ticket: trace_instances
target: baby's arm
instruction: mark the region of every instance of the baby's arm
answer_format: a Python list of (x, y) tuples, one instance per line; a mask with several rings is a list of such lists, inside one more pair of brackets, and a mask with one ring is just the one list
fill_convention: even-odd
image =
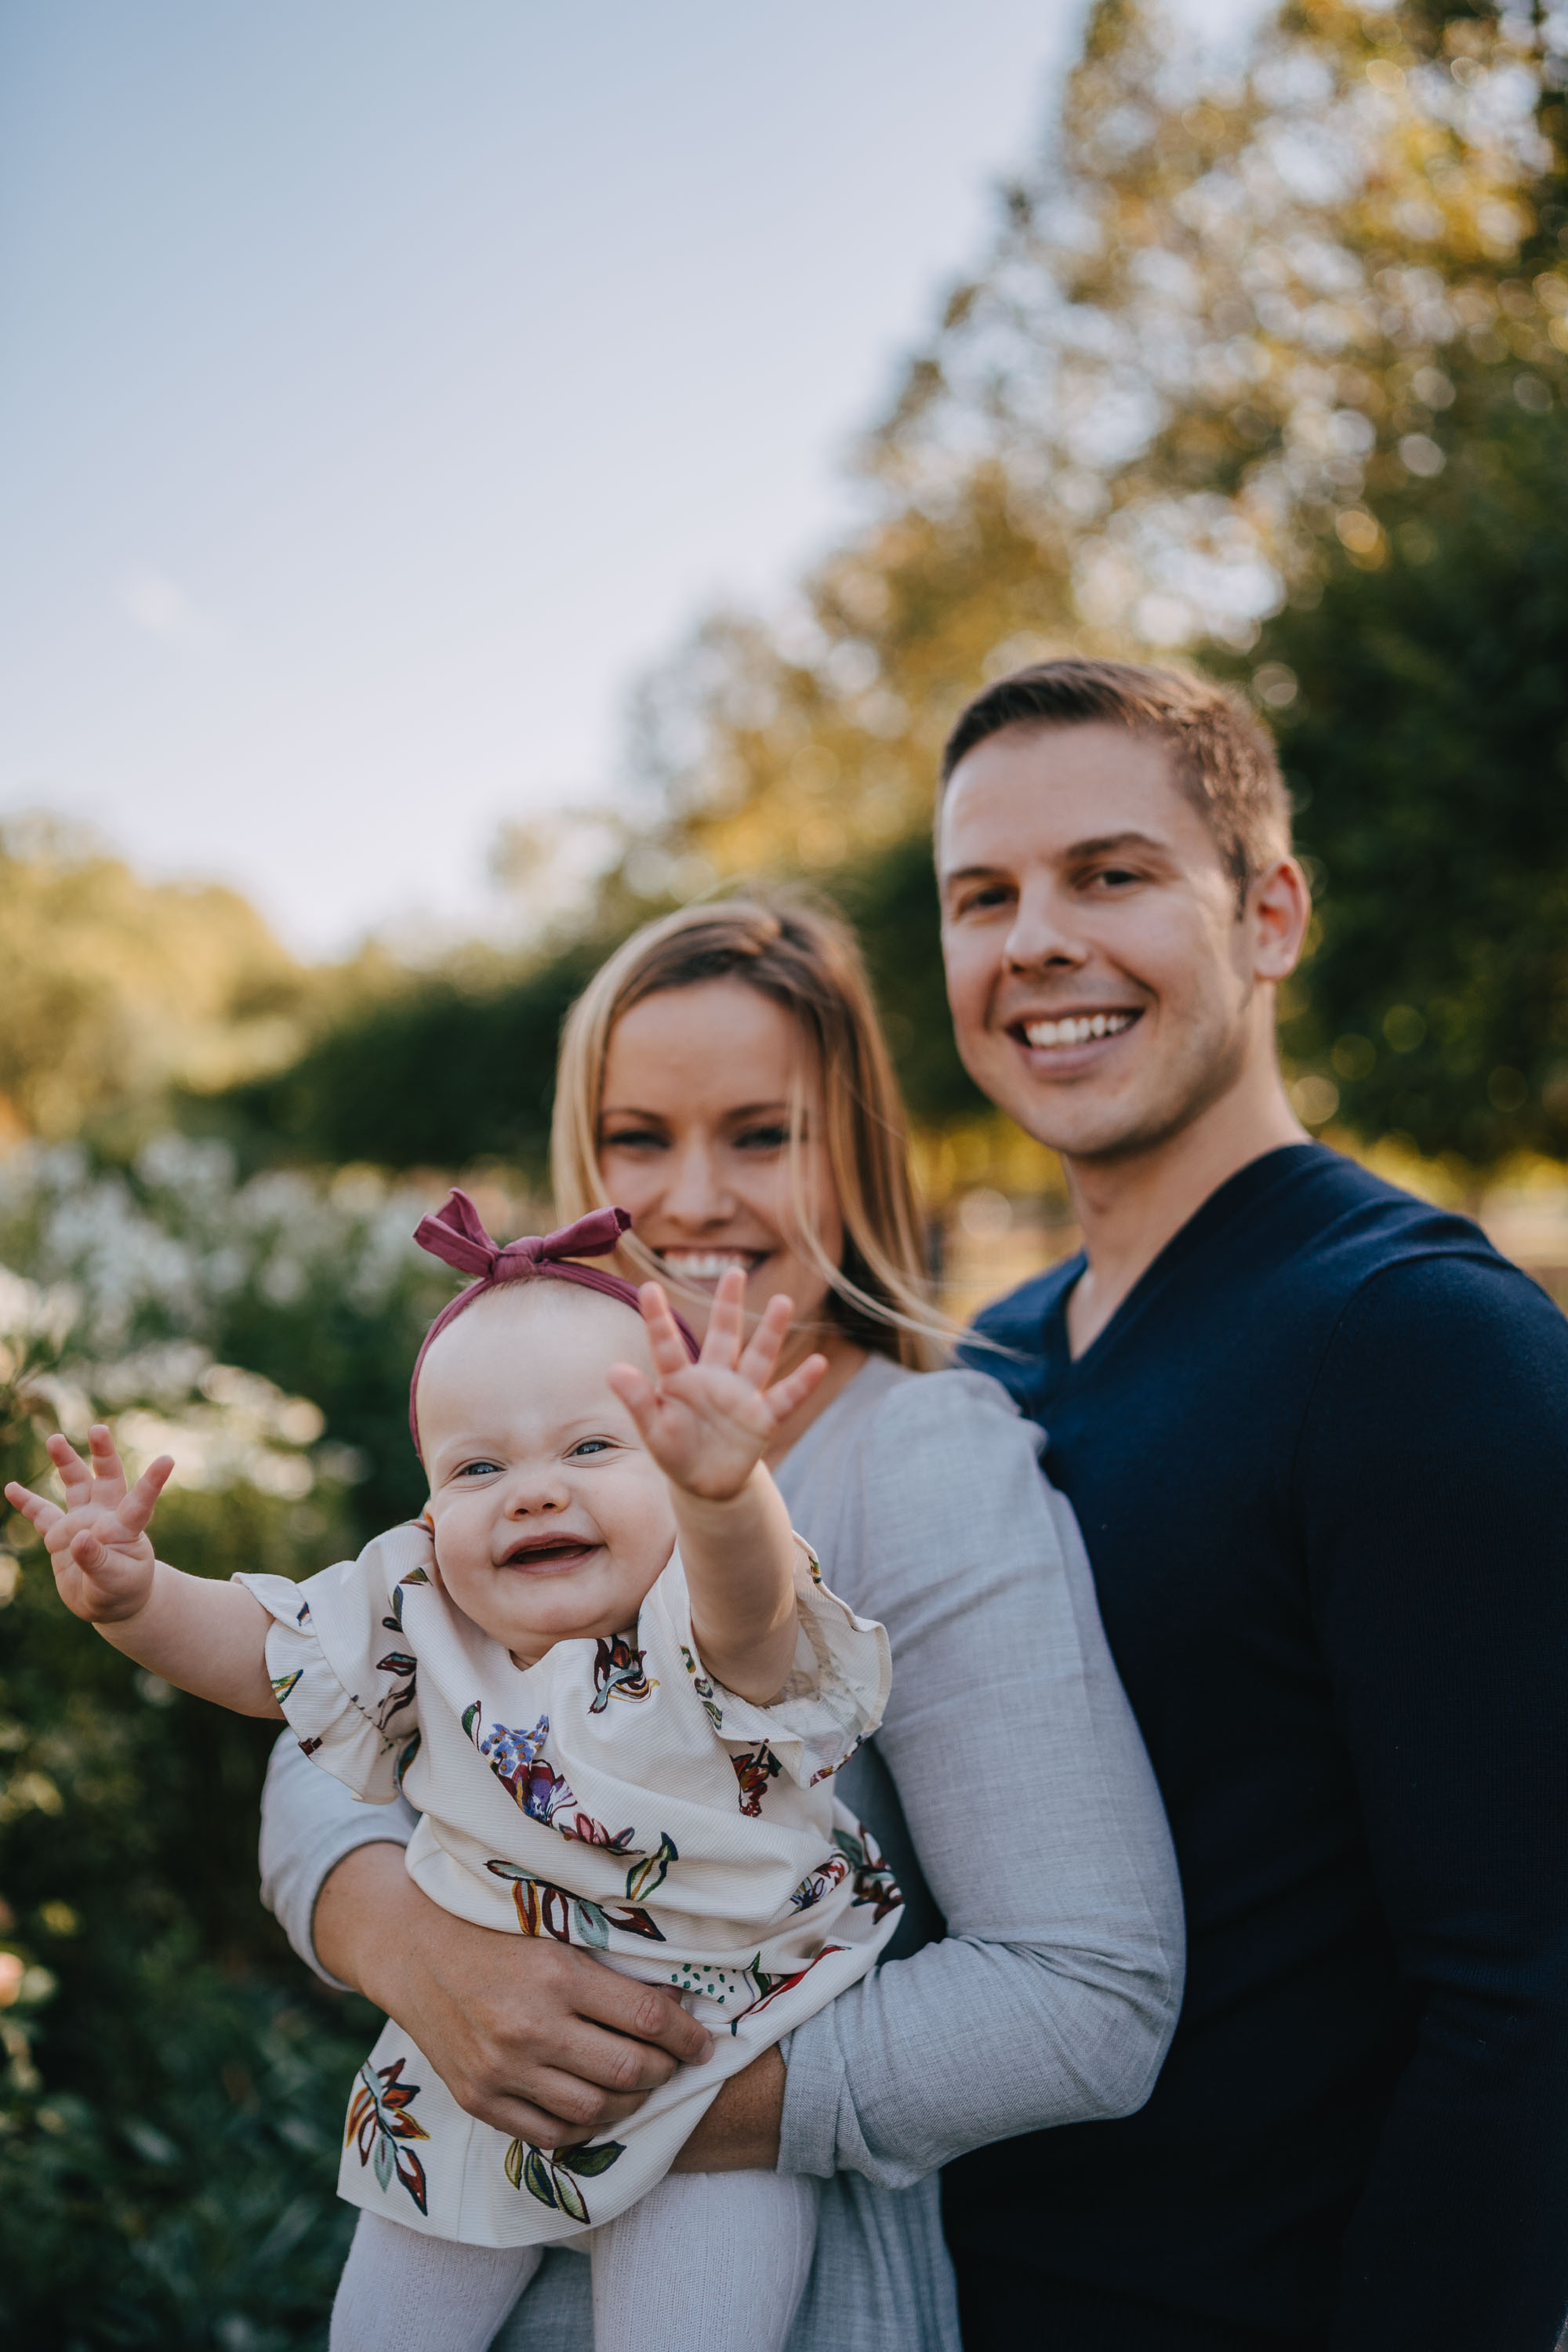
[(65, 1509), (14, 1482), (5, 1487), (6, 1499), (30, 1520), (47, 1543), (61, 1597), (73, 1613), (92, 1623), (111, 1644), (174, 1685), (246, 1715), (277, 1718), (283, 1713), (271, 1690), (264, 1657), (269, 1614), (243, 1586), (185, 1575), (157, 1559), (145, 1530), (174, 1465), (169, 1456), (159, 1456), (131, 1489), (109, 1429), (96, 1424), (89, 1433), (90, 1463), (84, 1463), (62, 1434), (49, 1438), (47, 1447), (67, 1494)]
[(798, 1633), (795, 1588), (795, 1546), (785, 1506), (762, 1459), (779, 1425), (814, 1390), (827, 1366), (822, 1355), (813, 1356), (772, 1388), (766, 1386), (789, 1324), (792, 1302), (782, 1295), (773, 1299), (743, 1349), (743, 1275), (733, 1267), (721, 1280), (699, 1362), (690, 1363), (661, 1287), (650, 1282), (640, 1292), (658, 1385), (628, 1364), (613, 1367), (610, 1381), (669, 1482), (697, 1645), (706, 1671), (746, 1700), (764, 1706), (777, 1697), (793, 1667)]

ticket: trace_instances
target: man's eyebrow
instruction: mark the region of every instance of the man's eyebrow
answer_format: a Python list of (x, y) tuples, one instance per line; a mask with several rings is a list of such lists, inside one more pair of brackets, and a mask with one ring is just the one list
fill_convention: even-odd
[[(1111, 834), (1089, 838), (1071, 844), (1060, 855), (1059, 863), (1069, 864), (1134, 847), (1167, 856), (1170, 844), (1133, 827)], [(1011, 869), (999, 866), (983, 864), (943, 870), (939, 874), (939, 887), (946, 887), (957, 883), (1005, 876)]]

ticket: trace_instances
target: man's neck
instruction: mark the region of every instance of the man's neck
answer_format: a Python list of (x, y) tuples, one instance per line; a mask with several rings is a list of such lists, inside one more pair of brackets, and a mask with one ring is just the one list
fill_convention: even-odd
[(1117, 1159), (1063, 1161), (1089, 1263), (1067, 1300), (1067, 1327), (1071, 1355), (1077, 1359), (1094, 1342), (1161, 1251), (1215, 1191), (1251, 1161), (1277, 1149), (1310, 1140), (1289, 1107), (1277, 1069), (1253, 1075), (1182, 1129), (1147, 1150)]

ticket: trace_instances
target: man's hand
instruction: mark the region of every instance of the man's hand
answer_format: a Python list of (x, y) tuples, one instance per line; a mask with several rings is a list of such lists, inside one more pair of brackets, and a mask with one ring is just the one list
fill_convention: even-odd
[(46, 1444), (67, 1496), (65, 1508), (13, 1481), (5, 1487), (5, 1498), (32, 1523), (46, 1543), (61, 1598), (75, 1616), (98, 1624), (121, 1623), (141, 1612), (152, 1592), (156, 1562), (153, 1548), (145, 1532), (161, 1492), (174, 1466), (171, 1456), (158, 1456), (132, 1488), (108, 1427), (98, 1423), (89, 1432), (89, 1462), (84, 1462), (62, 1433), (50, 1436)]
[(720, 1280), (699, 1361), (692, 1364), (661, 1286), (654, 1281), (641, 1286), (639, 1297), (656, 1371), (655, 1384), (629, 1363), (611, 1367), (609, 1383), (631, 1414), (650, 1454), (675, 1486), (704, 1501), (723, 1502), (738, 1496), (771, 1444), (780, 1424), (813, 1392), (826, 1369), (826, 1357), (815, 1353), (776, 1385), (766, 1385), (788, 1329), (794, 1303), (783, 1293), (771, 1300), (749, 1342), (742, 1348), (744, 1274), (731, 1266)]
[(626, 1979), (584, 1953), (553, 1942), (490, 1930), (455, 1917), (430, 1902), (408, 1877), (401, 1846), (378, 1843), (355, 1850), (328, 1876), (316, 1906), (313, 1939), (323, 1966), (384, 2008), (412, 2036), (462, 2107), (491, 2126), (545, 2148), (574, 2145), (622, 2121), (683, 2063), (700, 2063), (710, 2054), (711, 2039), (663, 1989)]

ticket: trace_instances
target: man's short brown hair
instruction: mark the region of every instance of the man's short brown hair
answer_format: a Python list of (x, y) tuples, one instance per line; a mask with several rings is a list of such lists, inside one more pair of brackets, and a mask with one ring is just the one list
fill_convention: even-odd
[(1269, 734), (1237, 693), (1201, 677), (1120, 661), (1069, 658), (1037, 663), (1000, 678), (971, 701), (958, 719), (944, 749), (941, 772), (943, 790), (962, 759), (991, 736), (1011, 728), (1062, 727), (1108, 722), (1170, 745), (1175, 780), (1209, 824), (1225, 865), (1243, 895), (1254, 876), (1290, 849), (1290, 803)]

